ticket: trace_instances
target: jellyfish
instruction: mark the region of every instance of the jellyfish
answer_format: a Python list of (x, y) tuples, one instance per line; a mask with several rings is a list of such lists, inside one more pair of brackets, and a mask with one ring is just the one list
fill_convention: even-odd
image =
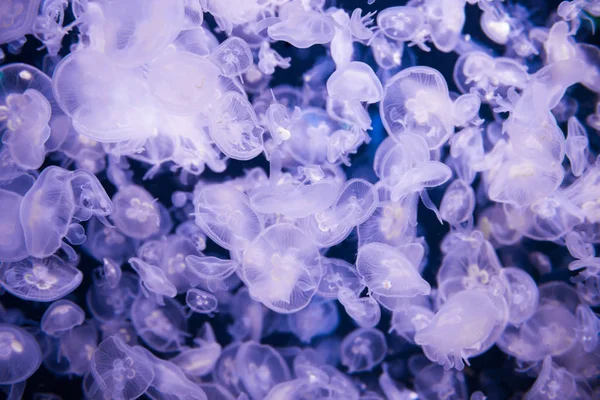
[(150, 91), (165, 109), (179, 115), (193, 115), (200, 112), (209, 113), (208, 100), (217, 96), (219, 88), (218, 82), (219, 68), (209, 61), (199, 55), (185, 51), (179, 51), (166, 53), (150, 64), (149, 77)]
[(291, 380), (289, 368), (279, 353), (269, 346), (250, 341), (245, 343), (240, 346), (235, 357), (235, 367), (245, 390), (249, 395), (252, 400), (263, 399), (272, 387), (281, 382)]
[(28, 256), (23, 229), (19, 216), (19, 212), (23, 198), (23, 196), (13, 191), (0, 188), (0, 203), (2, 204), (3, 212), (0, 218), (0, 261), (5, 262), (10, 262), (22, 260)]
[(398, 6), (394, 7), (389, 7), (382, 10), (377, 14), (377, 24), (383, 34), (393, 40), (406, 42), (412, 40), (423, 28), (425, 21), (425, 16), (419, 8), (407, 6)]
[(588, 305), (579, 304), (576, 310), (577, 326), (575, 329), (576, 335), (583, 347), (584, 351), (591, 353), (596, 349), (598, 342), (598, 336), (600, 333), (600, 319), (591, 309)]
[(405, 132), (410, 132), (421, 135), (426, 141), (429, 149), (437, 149), (445, 143), (453, 132), (451, 117), (446, 111), (451, 108), (451, 104), (446, 81), (438, 71), (428, 67), (419, 66), (405, 69), (392, 77), (385, 83), (383, 98), (380, 104), (380, 112), (383, 124), (390, 135), (401, 135)]
[(209, 134), (217, 146), (226, 156), (239, 160), (247, 160), (257, 157), (263, 150), (263, 137), (264, 130), (259, 124), (256, 115), (252, 106), (245, 97), (233, 91), (229, 91), (223, 97), (219, 99), (214, 111), (210, 115)]
[(164, 305), (159, 305), (153, 297), (147, 298), (142, 295), (138, 295), (135, 299), (131, 307), (131, 318), (134, 326), (137, 333), (148, 346), (156, 351), (167, 352), (179, 350), (182, 346), (185, 339), (188, 335), (187, 330), (187, 318), (181, 305), (175, 300), (167, 297)]
[(24, 381), (32, 375), (39, 367), (41, 363), (42, 357), (40, 346), (36, 340), (30, 333), (19, 327), (2, 323), (0, 327), (0, 385), (6, 385)]
[(448, 186), (445, 193), (440, 206), (440, 214), (443, 219), (452, 225), (455, 226), (467, 221), (472, 220), (475, 207), (475, 194), (471, 186), (461, 179), (457, 179)]
[(90, 362), (98, 344), (97, 329), (93, 322), (87, 321), (80, 325), (75, 327), (67, 332), (61, 337), (59, 354), (63, 356), (68, 362), (68, 373), (83, 376), (90, 371)]
[(355, 267), (351, 264), (341, 259), (324, 257), (323, 256), (322, 261), (324, 272), (317, 293), (320, 297), (334, 299), (338, 297), (339, 290), (343, 288), (347, 288), (354, 293), (358, 295), (363, 291), (364, 287), (357, 272)]
[(85, 313), (78, 305), (68, 300), (58, 300), (50, 305), (42, 317), (41, 324), (41, 329), (46, 333), (53, 336), (60, 336), (64, 333), (68, 332), (77, 326), (81, 325), (85, 319)]
[(387, 297), (413, 297), (419, 295), (428, 295), (432, 287), (419, 275), (418, 267), (423, 256), (423, 247), (418, 244), (406, 246), (403, 251), (381, 243), (370, 243), (359, 248), (356, 265), (359, 276), (372, 293)]
[(94, 318), (102, 322), (110, 321), (117, 318), (122, 319), (127, 318), (130, 314), (132, 303), (137, 296), (139, 291), (139, 281), (138, 276), (129, 272), (124, 272), (121, 277), (118, 284), (113, 287), (102, 277), (94, 279), (94, 282), (88, 290), (86, 297), (87, 305)]
[[(178, 366), (189, 379), (200, 378), (208, 375), (214, 370), (215, 365), (221, 354), (222, 349), (214, 337), (199, 338), (195, 339), (196, 347), (185, 349), (175, 357), (170, 359), (171, 362)], [(207, 322), (202, 328), (206, 330), (207, 325), (209, 331), (214, 335), (210, 326)]]
[(267, 28), (267, 31), (270, 38), (276, 41), (285, 41), (298, 48), (308, 48), (316, 44), (325, 44), (331, 42), (335, 35), (335, 25), (332, 17), (317, 12), (312, 10), (307, 10), (298, 2), (291, 2), (283, 5), (279, 13), (279, 21)]
[(337, 199), (333, 205), (328, 209), (322, 212), (316, 213), (311, 216), (299, 221), (298, 226), (309, 235), (310, 235), (319, 247), (329, 247), (339, 243), (345, 239), (353, 228), (366, 220), (373, 212), (378, 203), (378, 195), (375, 187), (366, 181), (361, 179), (351, 179), (343, 186)]
[(422, 346), (427, 357), (431, 360), (438, 363), (448, 369), (454, 367), (460, 371), (464, 368), (463, 359), (468, 362), (469, 352), (479, 353), (486, 350), (480, 347), (491, 334), (498, 318), (498, 310), (488, 295), (484, 292), (476, 290), (466, 290), (455, 294), (440, 308), (431, 321), (429, 325), (416, 333), (414, 339), (416, 343)]
[(544, 360), (542, 365), (542, 369), (534, 384), (526, 394), (524, 399), (529, 400), (534, 400), (553, 399), (558, 398), (568, 400), (576, 398), (576, 384), (574, 376), (567, 370), (559, 367), (553, 362), (551, 357), (547, 356)]
[(338, 289), (338, 299), (344, 308), (347, 314), (360, 326), (364, 328), (371, 328), (377, 325), (381, 318), (381, 310), (378, 302), (372, 296), (361, 297), (350, 289), (345, 287)]
[(313, 338), (318, 336), (330, 334), (337, 328), (339, 321), (339, 316), (335, 302), (331, 301), (313, 301), (305, 308), (296, 313), (288, 315), (288, 319), (291, 331), (304, 343), (310, 343)]
[(26, 1), (28, 0), (9, 0), (8, 2), (4, 2), (0, 9), (2, 16), (2, 23), (3, 29), (0, 35), (0, 44), (8, 43), (20, 38), (31, 32), (32, 26), (38, 10), (40, 0)]
[(240, 342), (233, 342), (224, 348), (219, 357), (212, 371), (212, 377), (215, 382), (223, 387), (234, 396), (238, 395), (244, 390), (241, 375), (236, 370), (236, 356), (241, 344)]
[(151, 264), (145, 262), (138, 258), (134, 257), (129, 260), (129, 263), (139, 276), (144, 289), (156, 295), (160, 303), (162, 300), (162, 295), (173, 299), (177, 294), (177, 289), (168, 279), (163, 270)]
[(279, 223), (265, 229), (245, 251), (242, 257), (241, 271), (247, 284), (251, 296), (273, 310), (282, 313), (292, 313), (306, 307), (317, 290), (322, 276), (321, 258), (316, 246), (312, 242), (311, 238), (299, 229), (288, 223)]
[(212, 52), (210, 56), (211, 60), (220, 68), (223, 75), (229, 77), (239, 76), (248, 70), (253, 63), (253, 56), (247, 42), (240, 38), (234, 36), (225, 40), (216, 48)]
[[(349, 64), (336, 70), (327, 81), (327, 91), (329, 96), (343, 100), (363, 102), (370, 104), (379, 102), (383, 96), (383, 89), (380, 81), (371, 68), (367, 64), (360, 62), (350, 62)], [(352, 85), (347, 84), (352, 81)]]
[(539, 291), (532, 277), (527, 273), (521, 269), (514, 267), (506, 267), (501, 270), (500, 274), (508, 281), (511, 295), (511, 301), (509, 313), (509, 322), (515, 325), (518, 325), (528, 320), (535, 312), (538, 305), (539, 295)]
[(195, 214), (195, 221), (209, 237), (222, 247), (227, 249), (240, 251), (245, 249), (250, 243), (263, 229), (263, 221), (253, 209), (246, 195), (230, 185), (224, 184), (217, 185), (204, 185), (194, 194)]
[(131, 347), (122, 342), (119, 338), (112, 336), (103, 341), (94, 352), (91, 361), (91, 372), (96, 382), (102, 391), (108, 396), (115, 399), (134, 399), (142, 395), (149, 387), (155, 376), (152, 366), (146, 354), (141, 351)]
[(192, 288), (187, 291), (186, 298), (186, 303), (189, 308), (194, 312), (202, 314), (207, 314), (212, 315), (213, 312), (217, 311), (219, 305), (216, 296), (210, 293), (200, 289)]
[(12, 160), (20, 167), (27, 170), (40, 168), (44, 161), (46, 152), (45, 143), (50, 137), (50, 128), (48, 124), (51, 116), (51, 105), (44, 95), (34, 89), (27, 89), (23, 94), (12, 93), (5, 98), (5, 105), (0, 106), (0, 131), (5, 131), (1, 141), (7, 147)]
[(65, 296), (77, 288), (81, 283), (83, 275), (76, 267), (75, 263), (67, 262), (56, 256), (52, 256), (47, 258), (41, 259), (30, 257), (20, 261), (14, 262), (4, 262), (0, 264), (0, 284), (10, 293), (22, 299), (45, 302), (52, 302)]
[(117, 229), (129, 237), (136, 239), (146, 239), (159, 231), (161, 219), (159, 212), (159, 208), (156, 202), (146, 190), (139, 186), (135, 185), (129, 185), (122, 188), (113, 196), (114, 212), (111, 217)]
[(351, 332), (345, 337), (340, 346), (341, 360), (342, 364), (348, 368), (349, 373), (361, 372), (370, 370), (382, 362), (387, 352), (387, 345), (385, 337), (381, 331), (373, 328), (360, 328)]

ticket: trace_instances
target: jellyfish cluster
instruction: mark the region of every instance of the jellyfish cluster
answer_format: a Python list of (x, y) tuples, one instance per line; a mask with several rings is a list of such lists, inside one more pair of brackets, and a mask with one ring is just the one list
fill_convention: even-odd
[(0, 399), (175, 400), (600, 400), (600, 222), (600, 95), (599, 0), (0, 0)]

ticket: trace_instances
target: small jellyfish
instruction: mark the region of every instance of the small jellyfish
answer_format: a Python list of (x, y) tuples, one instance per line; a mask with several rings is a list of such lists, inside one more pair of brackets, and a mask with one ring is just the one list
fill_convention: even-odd
[(137, 275), (125, 271), (122, 275), (118, 285), (113, 287), (102, 277), (99, 279), (95, 277), (94, 282), (91, 286), (86, 295), (87, 305), (93, 316), (99, 321), (104, 322), (119, 318), (125, 319), (129, 316), (132, 304), (138, 294), (139, 288), (139, 280)]
[(220, 67), (223, 75), (229, 77), (239, 76), (249, 69), (253, 62), (253, 56), (251, 50), (246, 41), (238, 37), (232, 36), (224, 41), (211, 53), (210, 58), (216, 65)]
[(245, 343), (240, 346), (235, 357), (235, 368), (246, 391), (252, 400), (257, 400), (264, 399), (266, 395), (272, 387), (279, 383), (290, 380), (291, 375), (288, 367), (281, 355), (275, 350), (269, 346), (250, 341)]
[(393, 40), (400, 41), (411, 41), (423, 28), (425, 20), (425, 16), (419, 8), (407, 6), (386, 7), (377, 14), (377, 24), (385, 36)]
[(30, 377), (39, 367), (41, 363), (42, 357), (40, 346), (34, 337), (29, 333), (23, 329), (16, 326), (5, 324), (0, 324), (0, 385), (8, 385), (23, 381)]
[(540, 374), (531, 388), (525, 395), (524, 400), (548, 400), (557, 399), (572, 400), (577, 398), (575, 377), (570, 372), (563, 368), (557, 366), (548, 355), (543, 362)]
[(142, 295), (138, 295), (131, 306), (131, 318), (134, 326), (137, 333), (149, 347), (157, 351), (166, 352), (176, 351), (181, 348), (187, 335), (187, 318), (182, 306), (175, 300), (170, 298), (164, 298), (165, 304), (160, 306), (153, 297), (147, 298)]
[(135, 185), (129, 185), (122, 188), (113, 196), (114, 212), (112, 215), (112, 220), (119, 231), (132, 238), (139, 239), (146, 239), (159, 231), (161, 219), (158, 206), (156, 202), (146, 190), (139, 186)]
[(347, 65), (338, 69), (331, 75), (327, 81), (327, 91), (329, 96), (343, 100), (364, 102), (370, 104), (379, 102), (383, 96), (383, 88), (379, 79), (375, 74), (370, 66), (361, 62), (351, 62)]
[(584, 351), (590, 353), (594, 351), (598, 344), (598, 337), (600, 333), (600, 319), (591, 309), (588, 305), (578, 304), (576, 311), (577, 325), (575, 329), (576, 335), (583, 347)]
[(239, 251), (245, 249), (250, 243), (263, 229), (263, 222), (252, 208), (246, 194), (227, 184), (219, 184), (217, 185), (202, 185), (194, 196), (195, 214), (195, 221), (210, 238), (223, 248)]
[(56, 256), (52, 256), (48, 258), (40, 259), (30, 257), (17, 262), (8, 262), (0, 263), (0, 284), (10, 293), (22, 299), (45, 302), (50, 302), (61, 298), (70, 293), (78, 287), (82, 281), (83, 275), (73, 264), (65, 261)]
[(308, 48), (316, 44), (325, 44), (331, 42), (335, 35), (335, 24), (333, 18), (312, 10), (307, 10), (298, 2), (291, 2), (282, 6), (279, 13), (280, 17), (280, 21), (268, 27), (267, 31), (270, 38), (276, 41), (280, 40), (285, 41), (291, 44), (295, 47), (303, 49)]
[(415, 335), (415, 342), (423, 348), (425, 353), (429, 359), (438, 363), (448, 369), (454, 367), (460, 371), (464, 368), (463, 360), (467, 360), (470, 350), (478, 353), (484, 350), (481, 346), (492, 332), (498, 318), (498, 310), (488, 295), (484, 292), (477, 290), (467, 290), (455, 294), (438, 310), (428, 326), (419, 331)]
[(405, 247), (403, 251), (383, 243), (370, 243), (359, 248), (356, 264), (358, 273), (369, 290), (375, 294), (387, 297), (413, 297), (419, 295), (428, 295), (431, 290), (430, 285), (420, 276), (418, 268), (424, 253), (423, 247), (418, 244)]
[(347, 335), (342, 342), (340, 346), (341, 363), (348, 368), (349, 373), (369, 371), (382, 362), (385, 357), (388, 348), (385, 337), (381, 331), (373, 328), (359, 328)]
[(140, 396), (148, 389), (155, 376), (152, 366), (146, 355), (142, 352), (127, 345), (114, 335), (102, 341), (94, 353), (91, 360), (91, 371), (96, 382), (107, 397), (119, 400), (134, 399)]
[(323, 257), (322, 260), (324, 271), (317, 293), (320, 297), (334, 299), (338, 297), (338, 293), (341, 288), (347, 288), (358, 295), (363, 291), (364, 287), (356, 271), (356, 268), (352, 264), (340, 259)]
[(280, 313), (292, 313), (306, 307), (317, 290), (322, 276), (321, 258), (317, 248), (309, 237), (302, 231), (289, 223), (279, 223), (264, 229), (252, 244), (245, 251), (242, 257), (241, 271), (252, 297), (260, 301), (269, 308)]
[(377, 325), (381, 318), (381, 310), (377, 301), (372, 296), (359, 297), (359, 295), (348, 288), (344, 287), (338, 290), (338, 299), (344, 308), (347, 314), (360, 326), (364, 328), (371, 328)]
[(82, 376), (90, 371), (90, 361), (97, 347), (98, 341), (97, 328), (93, 322), (89, 321), (75, 327), (61, 337), (59, 354), (63, 356), (68, 362), (69, 368), (67, 373)]
[(42, 317), (41, 324), (41, 329), (46, 333), (53, 336), (61, 336), (61, 334), (69, 331), (75, 327), (81, 325), (85, 319), (85, 313), (78, 305), (68, 300), (58, 300), (50, 305)]
[(569, 118), (568, 123), (568, 133), (565, 145), (565, 151), (571, 165), (571, 170), (574, 176), (578, 177), (581, 176), (588, 165), (588, 150), (589, 142), (585, 128), (581, 122), (574, 116)]
[(140, 280), (146, 290), (155, 294), (158, 296), (164, 296), (172, 298), (177, 295), (177, 289), (169, 280), (161, 268), (145, 262), (138, 258), (134, 257), (129, 260), (130, 266), (136, 271), (140, 278)]
[(196, 339), (195, 341), (198, 345), (198, 347), (183, 350), (183, 351), (173, 358), (169, 360), (179, 367), (186, 376), (191, 379), (198, 378), (206, 376), (212, 372), (218, 359), (220, 357), (222, 350), (221, 346), (212, 337), (212, 340)]
[(339, 321), (339, 314), (334, 301), (312, 301), (307, 307), (294, 314), (289, 314), (288, 321), (291, 331), (304, 343), (310, 343), (313, 338), (317, 336), (326, 335), (331, 333), (337, 328)]
[(247, 160), (257, 157), (263, 150), (263, 137), (264, 129), (260, 126), (255, 112), (251, 105), (245, 97), (238, 93), (231, 91), (219, 99), (215, 109), (210, 115), (209, 134), (219, 149), (226, 155), (231, 158), (239, 160)]
[(3, 211), (0, 217), (0, 262), (9, 262), (22, 260), (28, 256), (23, 229), (19, 216), (19, 212), (23, 198), (20, 194), (0, 188), (0, 203)]
[(150, 86), (150, 91), (165, 109), (178, 115), (193, 115), (199, 112), (205, 113), (209, 112), (207, 99), (211, 99), (217, 96), (219, 88), (218, 84), (219, 68), (205, 58), (193, 53), (182, 51), (168, 52), (150, 64), (148, 81)]
[(509, 322), (515, 325), (519, 325), (529, 319), (535, 312), (538, 306), (539, 295), (539, 291), (535, 282), (531, 276), (521, 269), (513, 267), (507, 267), (502, 269), (500, 273), (508, 282), (509, 289), (511, 294), (511, 300), (509, 312)]
[(187, 291), (186, 298), (186, 303), (190, 309), (194, 312), (202, 314), (211, 314), (217, 310), (219, 305), (218, 300), (215, 295), (205, 291), (196, 288), (192, 288)]
[(445, 193), (440, 206), (440, 214), (442, 219), (450, 223), (451, 225), (456, 226), (473, 218), (473, 212), (475, 208), (475, 194), (472, 188), (468, 183), (461, 179), (457, 179), (448, 186)]
[(41, 93), (34, 89), (27, 89), (23, 94), (12, 93), (5, 98), (6, 105), (0, 105), (0, 132), (5, 131), (1, 141), (7, 148), (14, 162), (23, 169), (30, 170), (39, 168), (44, 161), (46, 152), (45, 143), (49, 138), (51, 131), (48, 124), (51, 116), (51, 104)]
[(239, 395), (243, 390), (243, 384), (241, 380), (241, 375), (236, 370), (236, 365), (235, 361), (237, 353), (241, 345), (241, 342), (234, 342), (224, 348), (212, 371), (212, 377), (213, 381), (227, 389), (233, 396)]

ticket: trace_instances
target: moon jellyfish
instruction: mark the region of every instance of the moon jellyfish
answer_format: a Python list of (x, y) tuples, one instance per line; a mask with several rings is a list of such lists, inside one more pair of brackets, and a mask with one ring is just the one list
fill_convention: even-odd
[(85, 319), (85, 314), (83, 310), (74, 303), (68, 300), (58, 300), (50, 305), (42, 317), (41, 324), (42, 330), (46, 333), (53, 336), (60, 336), (61, 333), (69, 331), (73, 328), (82, 324)]
[(251, 50), (247, 43), (243, 39), (233, 36), (222, 42), (210, 55), (211, 60), (218, 66), (219, 66), (224, 76), (231, 77), (239, 76), (248, 70), (253, 63), (253, 58)]
[(372, 296), (361, 297), (356, 293), (346, 287), (338, 289), (338, 299), (344, 308), (347, 314), (360, 326), (364, 328), (372, 328), (378, 324), (381, 318), (381, 309), (379, 304)]
[(359, 328), (346, 336), (340, 346), (341, 360), (342, 364), (348, 368), (349, 373), (368, 371), (383, 361), (387, 352), (387, 345), (385, 337), (381, 331), (373, 328)]
[[(347, 65), (336, 70), (327, 81), (327, 91), (329, 96), (343, 100), (364, 102), (370, 104), (379, 102), (383, 96), (383, 89), (380, 81), (371, 68), (367, 64), (360, 62), (352, 62)], [(347, 82), (352, 82), (351, 86)]]
[(202, 314), (210, 314), (217, 310), (218, 306), (218, 299), (212, 294), (196, 288), (192, 288), (187, 291), (186, 298), (186, 303), (190, 308), (194, 312)]
[(73, 263), (67, 262), (56, 256), (52, 256), (44, 259), (40, 259), (29, 257), (23, 260), (15, 262), (4, 262), (0, 264), (0, 282), (5, 289), (10, 293), (22, 299), (45, 302), (50, 302), (62, 298), (77, 288), (80, 284), (83, 278), (83, 274), (77, 269)]
[(558, 398), (568, 400), (576, 398), (576, 384), (574, 376), (570, 372), (563, 368), (558, 367), (549, 356), (544, 359), (541, 372), (532, 387), (526, 394), (524, 399), (529, 400), (536, 400), (553, 399)]
[(231, 250), (244, 250), (249, 244), (263, 229), (263, 222), (252, 208), (246, 195), (231, 185), (222, 184), (220, 185), (202, 185), (194, 195), (195, 215), (195, 221), (209, 237), (222, 247)]
[(322, 262), (324, 270), (324, 273), (319, 286), (317, 294), (324, 298), (338, 298), (339, 289), (346, 288), (355, 293), (358, 294), (363, 291), (364, 287), (354, 265), (350, 264), (345, 261), (340, 259), (323, 257)]
[(115, 399), (134, 399), (142, 395), (149, 387), (155, 376), (154, 372), (148, 358), (142, 351), (132, 348), (124, 343), (118, 337), (112, 336), (102, 342), (95, 351), (91, 360), (91, 371), (95, 380), (102, 391), (109, 397)]
[(262, 345), (251, 341), (241, 345), (238, 350), (235, 359), (235, 367), (246, 391), (252, 400), (256, 400), (263, 399), (272, 387), (281, 382), (288, 381), (291, 377), (289, 369), (280, 354), (271, 347), (266, 345)]
[(370, 243), (359, 248), (356, 265), (357, 270), (363, 281), (372, 293), (388, 297), (413, 297), (419, 295), (426, 295), (430, 293), (431, 289), (430, 285), (421, 277), (417, 268), (423, 256), (423, 248), (418, 244), (405, 246), (404, 252), (400, 249), (396, 249), (388, 245), (380, 243)]
[(40, 346), (34, 337), (28, 332), (21, 328), (7, 324), (0, 324), (0, 384), (5, 385), (12, 384), (23, 381), (30, 377), (39, 367), (41, 363), (42, 357)]
[(138, 295), (131, 306), (131, 318), (134, 326), (137, 333), (149, 347), (157, 351), (166, 352), (179, 350), (182, 346), (186, 336), (188, 336), (187, 329), (187, 318), (183, 311), (182, 307), (175, 299), (165, 298), (165, 305), (159, 305), (153, 297), (147, 298), (142, 295)]
[(241, 271), (247, 284), (251, 296), (273, 310), (282, 313), (292, 313), (306, 307), (317, 290), (322, 276), (321, 258), (317, 248), (309, 237), (299, 229), (288, 223), (280, 223), (265, 229), (245, 251), (242, 257)]
[(209, 129), (209, 134), (219, 149), (227, 156), (239, 160), (249, 160), (259, 155), (263, 150), (263, 137), (264, 130), (259, 124), (255, 113), (251, 105), (245, 97), (235, 92), (231, 91), (218, 100), (215, 111), (210, 114), (211, 119)]
[(477, 354), (485, 350), (480, 347), (492, 332), (498, 317), (498, 311), (489, 296), (483, 292), (476, 290), (466, 290), (453, 295), (437, 312), (429, 325), (416, 333), (414, 338), (415, 342), (423, 347), (425, 353), (429, 359), (438, 363), (448, 369), (454, 367), (460, 371), (464, 368), (463, 360), (467, 360), (470, 354)]
[(40, 0), (10, 0), (3, 3), (0, 9), (3, 17), (2, 30), (0, 33), (0, 44), (8, 43), (25, 35), (31, 33), (31, 29), (39, 7)]
[(129, 185), (122, 188), (113, 196), (114, 212), (111, 217), (116, 227), (127, 236), (137, 239), (146, 239), (159, 231), (161, 220), (158, 207), (155, 201), (147, 191), (141, 187), (136, 185)]

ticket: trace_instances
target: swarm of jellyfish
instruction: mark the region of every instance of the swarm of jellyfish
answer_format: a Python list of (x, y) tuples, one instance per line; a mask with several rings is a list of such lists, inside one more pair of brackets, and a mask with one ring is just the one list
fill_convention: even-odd
[(600, 95), (599, 0), (0, 0), (0, 398), (46, 400), (76, 399), (113, 400), (600, 400), (600, 225)]

